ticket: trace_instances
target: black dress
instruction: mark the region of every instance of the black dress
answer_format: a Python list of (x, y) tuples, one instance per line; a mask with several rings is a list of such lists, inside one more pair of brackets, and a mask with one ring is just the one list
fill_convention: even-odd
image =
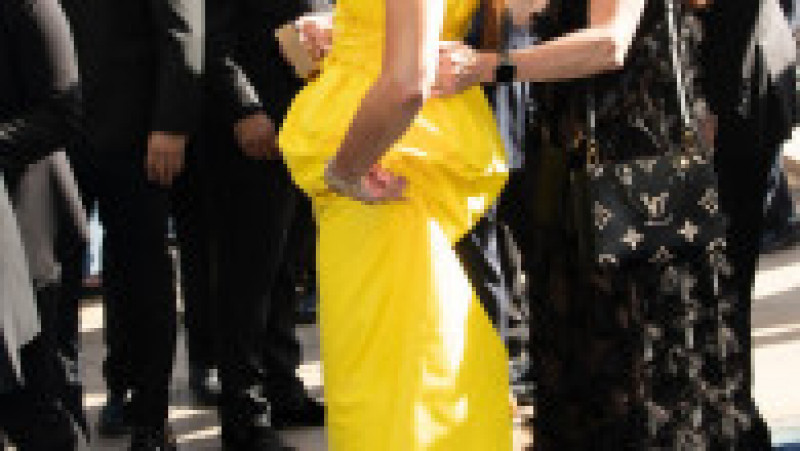
[[(747, 355), (728, 323), (739, 301), (731, 288), (732, 269), (722, 252), (694, 260), (642, 265), (612, 272), (596, 270), (580, 252), (587, 229), (574, 220), (577, 206), (568, 170), (583, 165), (582, 151), (574, 149), (575, 135), (585, 129), (586, 89), (594, 89), (598, 100), (598, 133), (603, 156), (623, 159), (655, 153), (680, 142), (682, 129), (669, 47), (670, 39), (663, 0), (649, 0), (624, 69), (585, 81), (538, 85), (541, 113), (532, 131), (540, 144), (528, 164), (531, 192), (533, 245), (528, 255), (531, 280), (531, 348), (536, 394), (534, 426), (534, 450), (735, 450), (737, 437), (750, 427), (756, 415), (748, 386), (743, 383)], [(553, 1), (539, 26), (543, 36), (557, 36), (585, 25), (586, 1)], [(703, 104), (694, 87), (697, 71), (693, 55), (700, 38), (700, 26), (691, 13), (678, 4), (683, 66), (696, 110)]]

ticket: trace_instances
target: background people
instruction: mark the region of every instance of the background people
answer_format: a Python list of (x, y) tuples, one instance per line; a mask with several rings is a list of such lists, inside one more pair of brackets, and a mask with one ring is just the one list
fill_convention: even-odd
[[(97, 200), (105, 232), (103, 263), (107, 356), (103, 369), (108, 389), (107, 403), (101, 412), (100, 433), (115, 435), (133, 429), (132, 450), (173, 449), (175, 445), (167, 430), (168, 390), (175, 351), (176, 303), (171, 259), (167, 253), (166, 233), (169, 208), (167, 187), (182, 169), (185, 144), (198, 125), (200, 101), (203, 39), (202, 31), (203, 1), (196, 0), (168, 1), (164, 0), (107, 2), (96, 0), (73, 0), (70, 7), (81, 20), (75, 20), (81, 58), (90, 73), (86, 80), (85, 97), (87, 130), (91, 167), (82, 183), (88, 205)], [(129, 397), (129, 409), (123, 406)]]
[[(277, 151), (276, 132), (291, 99), (301, 84), (281, 55), (274, 33), (277, 28), (310, 10), (305, 1), (260, 2), (247, 0), (229, 1), (208, 0), (207, 71), (205, 75), (202, 129), (190, 152), (189, 168), (175, 197), (175, 210), (188, 216), (179, 219), (179, 239), (192, 264), (184, 265), (189, 281), (187, 304), (190, 327), (190, 352), (197, 356), (197, 349), (205, 346), (199, 365), (218, 367), (221, 390), (219, 401), (223, 443), (226, 449), (282, 449), (273, 426), (322, 425), (324, 415), (322, 406), (308, 396), (295, 371), (300, 360), (300, 345), (294, 333), (296, 303), (281, 276), (286, 265), (286, 244), (295, 209), (296, 193)], [(193, 375), (195, 388), (211, 388), (207, 375)]]
[[(748, 389), (752, 385), (751, 362), (751, 317), (752, 295), (758, 256), (761, 248), (769, 177), (783, 143), (790, 135), (797, 118), (795, 71), (796, 49), (787, 20), (776, 0), (763, 0), (751, 2), (712, 1), (704, 18), (706, 33), (703, 56), (704, 86), (711, 108), (717, 117), (715, 164), (719, 177), (721, 206), (730, 218), (729, 242), (730, 252), (736, 275), (735, 280), (740, 300), (732, 324), (746, 354), (743, 361), (746, 367), (744, 384)], [(759, 418), (752, 433), (744, 437), (739, 449), (769, 449), (769, 433), (763, 421)]]
[[(59, 195), (48, 190), (53, 161), (68, 164), (60, 157), (44, 161), (34, 169), (31, 165), (74, 140), (78, 134), (80, 109), (77, 63), (72, 35), (63, 11), (57, 1), (45, 0), (33, 2), (2, 0), (0, 4), (0, 249), (0, 403), (0, 429), (20, 451), (57, 450), (73, 450), (77, 441), (72, 425), (82, 417), (80, 405), (75, 405), (64, 395), (65, 375), (54, 346), (54, 322), (59, 300), (52, 288), (61, 280), (54, 245), (55, 223), (46, 221), (53, 212), (55, 200), (42, 195)], [(8, 190), (15, 191), (17, 202), (12, 206)], [(31, 188), (43, 188), (36, 196)]]

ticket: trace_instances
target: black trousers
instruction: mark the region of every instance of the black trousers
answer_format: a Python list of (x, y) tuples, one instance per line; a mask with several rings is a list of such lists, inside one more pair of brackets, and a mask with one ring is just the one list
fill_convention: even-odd
[(302, 350), (295, 334), (295, 328), (300, 300), (297, 291), (298, 283), (308, 275), (308, 269), (315, 275), (315, 257), (316, 227), (312, 218), (309, 201), (301, 191), (292, 185), (290, 189), (295, 202), (291, 208), (292, 218), (288, 226), (288, 233), (284, 247), (283, 258), (271, 291), (271, 305), (268, 309), (267, 322), (264, 332), (262, 356), (265, 373), (264, 384), (265, 394), (273, 406), (279, 408), (283, 406), (290, 408), (297, 405), (306, 395), (305, 387), (295, 372), (301, 360)]
[[(61, 269), (61, 278), (58, 308), (55, 323), (55, 331), (56, 348), (68, 366), (72, 388), (76, 396), (82, 396), (79, 363), (79, 355), (81, 346), (79, 317), (80, 302), (84, 294), (83, 282), (86, 275), (86, 262), (89, 245), (75, 228), (73, 218), (63, 205), (59, 203), (58, 218), (58, 230), (56, 250)], [(88, 214), (96, 201), (87, 190), (91, 183), (92, 171), (91, 157), (88, 144), (83, 143), (68, 150), (70, 161)]]
[(212, 278), (212, 274), (216, 274), (216, 265), (211, 259), (212, 242), (211, 217), (209, 197), (213, 188), (206, 180), (202, 173), (201, 159), (194, 155), (200, 149), (195, 147), (187, 159), (185, 172), (177, 180), (172, 191), (172, 215), (179, 247), (179, 259), (181, 283), (184, 305), (184, 323), (189, 363), (190, 367), (209, 368), (216, 368), (218, 355), (214, 316), (212, 286), (216, 286), (217, 280)]
[(131, 390), (131, 419), (134, 424), (145, 427), (161, 427), (168, 416), (168, 389), (174, 362), (176, 326), (176, 304), (172, 263), (167, 248), (167, 221), (169, 213), (168, 190), (148, 182), (145, 173), (145, 155), (140, 148), (131, 151), (102, 156), (93, 162), (85, 181), (88, 202), (96, 198), (99, 208), (100, 218), (105, 230), (103, 254), (103, 290), (105, 306), (105, 338), (107, 353), (102, 370), (109, 391), (120, 393)]
[(52, 368), (55, 357), (41, 339), (38, 338), (23, 348), (21, 362), (26, 383), (25, 387), (5, 393), (0, 393), (0, 432), (4, 432), (18, 451), (70, 451), (76, 449), (76, 439), (70, 415), (63, 407), (54, 391)]
[[(235, 143), (228, 127), (215, 122), (191, 151), (188, 169), (180, 183), (183, 193), (177, 192), (174, 199), (175, 211), (184, 213), (184, 220), (178, 220), (182, 251), (196, 261), (194, 275), (189, 275), (186, 283), (196, 283), (196, 287), (186, 287), (187, 316), (190, 338), (190, 353), (200, 359), (213, 360), (219, 368), (223, 391), (220, 409), (224, 431), (235, 427), (247, 427), (257, 416), (266, 412), (265, 388), (298, 384), (295, 371), (300, 359), (300, 347), (294, 332), (295, 302), (286, 292), (288, 284), (277, 282), (286, 277), (285, 252), (288, 232), (293, 216), (296, 192), (281, 161), (256, 161), (245, 156)], [(207, 292), (211, 301), (202, 306)], [(198, 261), (207, 257), (206, 266)], [(206, 274), (205, 283), (199, 274)]]
[[(20, 358), (23, 381), (23, 385), (9, 392), (0, 393), (0, 432), (4, 432), (19, 451), (66, 451), (76, 449), (76, 438), (73, 421), (85, 427), (81, 398), (73, 398), (69, 390), (65, 370), (56, 350), (58, 304), (60, 300), (58, 286), (52, 286), (37, 291), (36, 299), (42, 333), (22, 348)], [(0, 356), (8, 356), (5, 346), (0, 336)], [(7, 367), (11, 362), (1, 361), (0, 366)]]

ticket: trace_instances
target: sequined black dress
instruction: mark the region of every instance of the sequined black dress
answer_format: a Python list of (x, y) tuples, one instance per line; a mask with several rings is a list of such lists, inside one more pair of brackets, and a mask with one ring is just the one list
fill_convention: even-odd
[[(624, 69), (586, 81), (547, 84), (537, 87), (542, 107), (532, 133), (538, 137), (539, 146), (528, 161), (533, 209), (533, 255), (529, 255), (531, 295), (531, 359), (534, 365), (535, 393), (534, 445), (536, 450), (736, 450), (738, 437), (749, 428), (756, 414), (749, 389), (743, 382), (748, 360), (729, 324), (738, 301), (730, 282), (733, 275), (724, 253), (688, 261), (674, 260), (666, 264), (647, 264), (612, 272), (597, 271), (581, 256), (581, 243), (587, 229), (574, 220), (577, 203), (568, 171), (582, 165), (581, 150), (573, 150), (575, 138), (585, 127), (586, 89), (593, 89), (597, 96), (599, 137), (605, 158), (625, 158), (656, 153), (680, 142), (682, 129), (669, 47), (670, 40), (664, 0), (650, 0)], [(690, 11), (678, 5), (682, 62), (695, 111), (702, 110), (702, 96), (694, 88), (697, 71), (693, 55), (700, 38), (700, 25)], [(540, 24), (542, 35), (556, 36), (584, 25), (586, 14), (586, 1), (554, 0)]]

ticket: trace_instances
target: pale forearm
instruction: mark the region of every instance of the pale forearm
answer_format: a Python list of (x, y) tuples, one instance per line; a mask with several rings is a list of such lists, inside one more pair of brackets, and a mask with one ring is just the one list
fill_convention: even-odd
[[(517, 68), (516, 77), (519, 81), (546, 82), (575, 79), (587, 77), (621, 68), (624, 63), (626, 51), (610, 33), (592, 29), (588, 29), (569, 34), (543, 44), (512, 52), (511, 60)], [(493, 82), (493, 68), (497, 63), (497, 57), (490, 54), (481, 56), (481, 82)]]
[[(623, 66), (644, 12), (646, 0), (590, 0), (590, 26), (531, 47), (513, 52), (510, 58), (517, 68), (516, 76), (520, 81), (547, 82), (583, 78), (619, 69)], [(485, 77), (492, 72), (483, 67), (481, 71), (481, 81), (494, 81)], [(492, 64), (491, 58), (483, 57), (484, 64)]]
[(381, 77), (369, 91), (365, 97), (336, 156), (333, 164), (337, 172), (346, 178), (355, 179), (367, 173), (373, 165), (379, 161), (391, 147), (402, 135), (411, 123), (423, 104), (423, 96), (421, 92), (390, 81), (385, 77)]

